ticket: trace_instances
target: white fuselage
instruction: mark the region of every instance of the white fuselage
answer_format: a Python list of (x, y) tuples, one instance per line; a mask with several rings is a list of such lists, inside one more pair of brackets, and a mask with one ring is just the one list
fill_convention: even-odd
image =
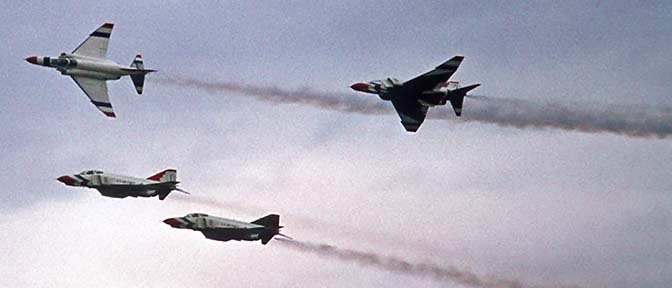
[(92, 188), (97, 190), (104, 196), (117, 198), (134, 197), (151, 197), (168, 193), (173, 190), (178, 182), (164, 182), (121, 175), (116, 174), (104, 173), (100, 171), (91, 170), (82, 172), (78, 174), (61, 176), (57, 180), (69, 186)]
[(108, 173), (104, 173), (100, 171), (84, 171), (84, 172), (70, 176), (61, 176), (72, 179), (70, 180), (64, 178), (62, 181), (66, 179), (68, 186), (80, 186), (90, 188), (104, 188), (107, 186), (124, 186), (135, 185), (139, 186), (160, 183), (157, 181), (127, 176)]
[(247, 222), (240, 221), (232, 219), (224, 218), (197, 213), (193, 213), (181, 218), (174, 218), (182, 225), (174, 228), (188, 228), (193, 230), (220, 229), (247, 229), (264, 228), (264, 226)]
[(119, 79), (123, 76), (134, 74), (132, 70), (127, 67), (118, 64), (110, 60), (104, 59), (93, 58), (75, 54), (63, 53), (58, 57), (36, 57), (35, 64), (54, 68), (61, 72), (61, 74), (71, 76), (78, 76), (92, 78), (102, 80), (115, 80)]
[(183, 229), (189, 229), (201, 232), (206, 238), (219, 241), (228, 241), (232, 240), (241, 241), (252, 241), (261, 240), (261, 243), (265, 245), (276, 235), (283, 235), (280, 234), (279, 215), (275, 214), (270, 214), (254, 221), (250, 222), (246, 222), (230, 219), (211, 216), (200, 213), (192, 213), (182, 217), (178, 217), (165, 219), (163, 222), (174, 228)]

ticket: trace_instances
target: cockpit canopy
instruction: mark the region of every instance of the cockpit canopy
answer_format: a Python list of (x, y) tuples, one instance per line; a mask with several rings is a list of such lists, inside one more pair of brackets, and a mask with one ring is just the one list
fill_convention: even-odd
[(54, 66), (68, 68), (75, 67), (77, 66), (77, 62), (75, 59), (71, 59), (62, 57), (57, 57), (59, 58), (49, 58), (49, 63), (47, 63), (51, 66)]
[(383, 90), (391, 88), (397, 86), (401, 86), (404, 84), (399, 79), (395, 78), (386, 78), (388, 79), (380, 80), (376, 80), (369, 82), (378, 88)]
[(104, 172), (97, 170), (85, 170), (87, 171), (83, 171), (78, 174), (80, 175), (88, 175), (101, 174)]
[(194, 218), (202, 217), (206, 217), (208, 216), (207, 214), (199, 213), (190, 213), (192, 214), (188, 214), (187, 217)]

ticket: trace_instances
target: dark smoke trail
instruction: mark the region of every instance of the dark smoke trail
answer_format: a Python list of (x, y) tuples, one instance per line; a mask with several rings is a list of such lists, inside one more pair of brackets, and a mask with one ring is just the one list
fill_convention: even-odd
[[(572, 131), (578, 131), (592, 133), (606, 132), (626, 136), (648, 138), (655, 137), (663, 139), (672, 135), (672, 107), (657, 107), (633, 105), (606, 105), (600, 106), (593, 104), (589, 105), (577, 103), (537, 102), (514, 99), (500, 99), (483, 96), (471, 96), (475, 101), (470, 101), (465, 117), (466, 120), (484, 122), (520, 128), (555, 128)], [(445, 118), (447, 112), (444, 110), (437, 114), (437, 118)]]
[[(374, 267), (395, 273), (399, 273), (412, 276), (429, 278), (438, 281), (444, 281), (452, 284), (457, 283), (473, 287), (486, 288), (512, 288), (541, 287), (525, 285), (519, 281), (505, 279), (480, 277), (472, 272), (459, 269), (453, 266), (440, 266), (429, 263), (414, 263), (398, 257), (388, 256), (373, 252), (365, 252), (341, 248), (331, 245), (306, 242), (281, 238), (274, 239), (290, 248), (303, 252), (313, 253), (326, 257), (332, 257), (344, 261), (353, 262), (361, 265)], [(242, 205), (229, 201), (216, 200), (192, 195), (184, 196), (177, 194), (173, 199), (189, 203), (208, 206), (219, 209), (223, 209), (245, 214), (256, 217), (269, 211), (260, 207)], [(351, 230), (345, 226), (328, 223), (311, 218), (294, 215), (290, 217), (292, 221), (308, 229), (320, 228), (320, 233), (324, 233), (324, 228), (329, 227), (339, 231), (351, 231), (347, 234), (349, 239), (356, 238), (368, 232), (364, 230)], [(408, 246), (412, 246), (416, 249), (421, 248), (419, 242), (412, 243), (403, 241), (390, 235), (383, 236), (378, 235), (376, 243), (380, 244), (380, 239), (393, 239), (394, 243), (403, 242)], [(425, 247), (429, 253), (439, 252), (434, 248)], [(556, 286), (560, 287), (571, 287), (569, 286)]]
[[(515, 99), (502, 99), (479, 96), (472, 96), (473, 101), (466, 101), (462, 121), (473, 121), (519, 128), (551, 128), (592, 133), (611, 133), (630, 137), (653, 138), (666, 138), (672, 136), (672, 107), (659, 107), (604, 105), (566, 104), (554, 102), (537, 102)], [(258, 100), (279, 103), (297, 104), (335, 111), (363, 114), (389, 114), (394, 113), (390, 103), (346, 93), (331, 93), (302, 90), (291, 91), (278, 88), (247, 85), (231, 82), (216, 82), (176, 77), (153, 80), (166, 84), (202, 90), (211, 93), (231, 92), (254, 97)], [(458, 121), (449, 107), (431, 110), (427, 117), (437, 119), (448, 119)]]
[(472, 287), (489, 288), (517, 288), (530, 287), (516, 280), (498, 279), (486, 279), (471, 272), (462, 270), (452, 266), (446, 266), (444, 267), (433, 264), (425, 263), (414, 263), (398, 257), (387, 256), (371, 252), (365, 252), (340, 248), (331, 245), (311, 243), (293, 240), (278, 238), (279, 242), (290, 248), (303, 252), (308, 252), (328, 257), (332, 257), (344, 261), (354, 262), (364, 266), (371, 266), (395, 273), (400, 273), (406, 275), (430, 278), (437, 281), (444, 281), (452, 284), (457, 283)]

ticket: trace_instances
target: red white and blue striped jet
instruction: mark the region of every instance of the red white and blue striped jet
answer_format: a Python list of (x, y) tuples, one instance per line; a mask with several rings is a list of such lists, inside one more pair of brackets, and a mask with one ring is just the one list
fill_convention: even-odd
[(365, 83), (356, 83), (350, 86), (353, 90), (373, 94), (377, 94), (382, 100), (391, 101), (394, 107), (401, 119), (401, 123), (408, 132), (416, 132), (423, 122), (430, 107), (440, 105), (444, 105), (448, 102), (450, 102), (457, 116), (461, 116), (464, 96), (471, 90), (481, 85), (475, 84), (460, 88), (458, 82), (448, 80), (458, 68), (464, 57), (462, 56), (455, 56), (432, 70), (403, 83), (397, 79), (393, 78), (388, 78), (384, 80), (378, 80)]
[(232, 240), (241, 241), (254, 241), (261, 240), (262, 245), (266, 245), (276, 234), (289, 239), (292, 238), (280, 233), (280, 229), (284, 227), (279, 225), (279, 215), (275, 214), (271, 214), (251, 222), (246, 222), (230, 219), (212, 216), (200, 213), (192, 213), (182, 217), (178, 217), (165, 219), (163, 222), (174, 228), (183, 229), (189, 229), (201, 232), (207, 239), (222, 241), (228, 241)]
[(63, 52), (57, 57), (50, 57), (32, 56), (24, 59), (32, 64), (54, 68), (63, 74), (70, 76), (89, 98), (98, 109), (108, 117), (116, 117), (109, 98), (107, 85), (106, 81), (119, 79), (123, 76), (130, 76), (138, 94), (142, 94), (144, 83), (145, 75), (156, 70), (145, 69), (141, 55), (137, 54), (130, 67), (122, 66), (106, 58), (109, 40), (113, 27), (113, 23), (105, 23), (89, 35), (89, 37), (70, 53)]
[(145, 179), (115, 174), (106, 173), (96, 170), (88, 170), (77, 174), (60, 176), (57, 180), (69, 186), (83, 187), (96, 189), (104, 196), (116, 198), (135, 197), (151, 197), (158, 196), (160, 200), (164, 200), (170, 192), (175, 191), (190, 194), (190, 193), (177, 187), (178, 182), (176, 179), (176, 170), (172, 169), (167, 169)]

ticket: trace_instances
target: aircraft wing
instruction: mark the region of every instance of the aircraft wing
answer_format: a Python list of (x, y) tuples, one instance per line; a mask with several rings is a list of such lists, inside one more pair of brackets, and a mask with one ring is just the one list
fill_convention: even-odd
[(82, 42), (72, 53), (84, 56), (95, 58), (105, 59), (107, 53), (109, 40), (113, 28), (113, 24), (109, 23), (104, 23), (103, 25), (89, 35), (89, 37)]
[(408, 132), (416, 132), (426, 117), (427, 112), (429, 107), (421, 104), (412, 98), (402, 98), (398, 99), (392, 100), (394, 107), (401, 119), (401, 123)]
[(464, 57), (462, 56), (456, 56), (438, 66), (433, 70), (416, 77), (404, 83), (403, 85), (409, 88), (413, 91), (418, 92), (436, 90), (452, 76), (459, 66)]
[(77, 76), (72, 76), (72, 78), (77, 84), (84, 92), (89, 98), (94, 105), (104, 114), (109, 117), (116, 117), (109, 99), (107, 86), (106, 81), (102, 80), (85, 77)]

